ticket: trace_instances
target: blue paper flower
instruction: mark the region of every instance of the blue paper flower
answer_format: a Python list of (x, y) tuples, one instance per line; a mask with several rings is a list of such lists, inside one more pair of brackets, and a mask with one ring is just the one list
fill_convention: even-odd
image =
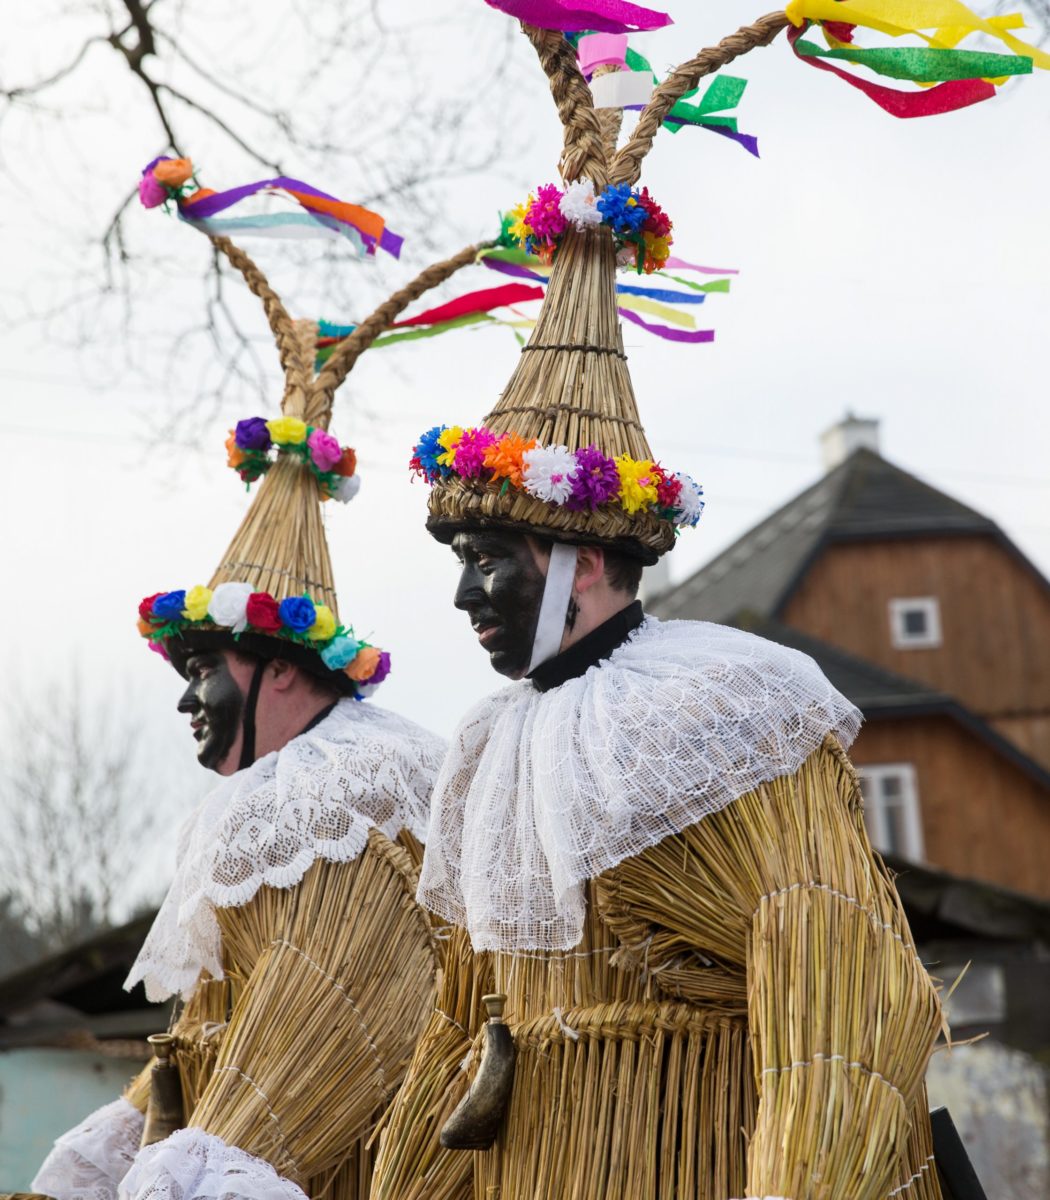
[(162, 594), (155, 599), (152, 608), (153, 615), (166, 621), (176, 620), (181, 618), (185, 603), (186, 593), (184, 589)]
[(442, 477), (448, 477), (453, 473), (452, 468), (438, 463), (438, 457), (447, 451), (439, 442), (439, 437), (448, 427), (443, 424), (432, 428), (422, 435), (414, 450), (411, 467), (422, 474), (430, 482)]
[(623, 183), (609, 186), (601, 192), (596, 203), (605, 223), (617, 234), (622, 235), (638, 234), (648, 217), (648, 212), (633, 193), (629, 184)]
[(304, 633), (313, 625), (316, 619), (316, 610), (312, 601), (306, 596), (288, 597), (281, 601), (278, 611), (282, 623), (289, 629), (297, 633)]
[(331, 670), (341, 670), (351, 663), (361, 648), (361, 643), (354, 639), (346, 636), (337, 636), (332, 641), (321, 653), (322, 662)]

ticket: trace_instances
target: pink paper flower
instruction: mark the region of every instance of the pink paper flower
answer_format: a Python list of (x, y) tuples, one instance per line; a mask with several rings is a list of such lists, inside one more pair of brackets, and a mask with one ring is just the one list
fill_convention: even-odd
[(485, 449), (494, 444), (496, 438), (487, 428), (466, 429), (455, 449), (455, 470), (461, 477), (470, 478), (479, 476), (484, 468)]
[(139, 196), (141, 204), (146, 208), (152, 208), (157, 207), (164, 203), (168, 196), (167, 190), (155, 177), (151, 171), (147, 171), (140, 179), (139, 188)]
[(535, 198), (527, 210), (525, 220), (532, 230), (533, 236), (536, 241), (552, 242), (563, 234), (567, 225), (567, 220), (561, 209), (562, 191), (554, 185), (543, 185), (536, 189)]
[(342, 450), (337, 439), (323, 430), (318, 428), (308, 435), (307, 442), (312, 462), (322, 472), (329, 472), (342, 459)]

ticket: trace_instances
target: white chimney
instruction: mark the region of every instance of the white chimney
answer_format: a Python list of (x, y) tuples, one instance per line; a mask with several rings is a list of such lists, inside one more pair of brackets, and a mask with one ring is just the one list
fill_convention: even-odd
[(842, 463), (857, 449), (864, 448), (880, 454), (878, 419), (857, 417), (847, 410), (846, 417), (825, 431), (820, 438), (822, 454), (825, 470), (830, 471)]

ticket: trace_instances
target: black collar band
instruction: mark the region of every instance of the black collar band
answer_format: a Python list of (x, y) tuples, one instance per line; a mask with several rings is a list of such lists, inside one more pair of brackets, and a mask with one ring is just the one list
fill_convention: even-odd
[(527, 677), (538, 691), (545, 692), (583, 674), (591, 667), (610, 656), (643, 623), (644, 615), (641, 601), (636, 600), (566, 650), (536, 667)]

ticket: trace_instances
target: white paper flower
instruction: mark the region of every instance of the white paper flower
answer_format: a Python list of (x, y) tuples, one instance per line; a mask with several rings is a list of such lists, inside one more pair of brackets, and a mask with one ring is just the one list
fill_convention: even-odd
[(246, 608), (249, 596), (256, 590), (251, 584), (244, 582), (227, 582), (219, 585), (214, 589), (208, 609), (208, 616), (217, 625), (229, 628), (236, 632), (241, 632), (247, 628)]
[(705, 506), (702, 487), (695, 482), (689, 475), (677, 471), (675, 478), (679, 480), (682, 486), (678, 502), (674, 515), (674, 524), (681, 526), (695, 526), (698, 522)]
[(578, 468), (575, 456), (564, 446), (548, 447), (537, 447), (527, 451), (522, 455), (524, 488), (529, 494), (541, 500), (557, 504), (563, 503), (572, 492), (571, 474)]
[(341, 503), (348, 503), (355, 497), (361, 487), (359, 475), (354, 475), (341, 478), (334, 494), (334, 498)]
[(368, 699), (377, 691), (381, 684), (358, 683), (356, 686), (358, 696), (362, 699)]
[(597, 206), (594, 183), (589, 180), (580, 180), (567, 184), (560, 202), (560, 210), (565, 219), (578, 230), (602, 223), (602, 215)]

